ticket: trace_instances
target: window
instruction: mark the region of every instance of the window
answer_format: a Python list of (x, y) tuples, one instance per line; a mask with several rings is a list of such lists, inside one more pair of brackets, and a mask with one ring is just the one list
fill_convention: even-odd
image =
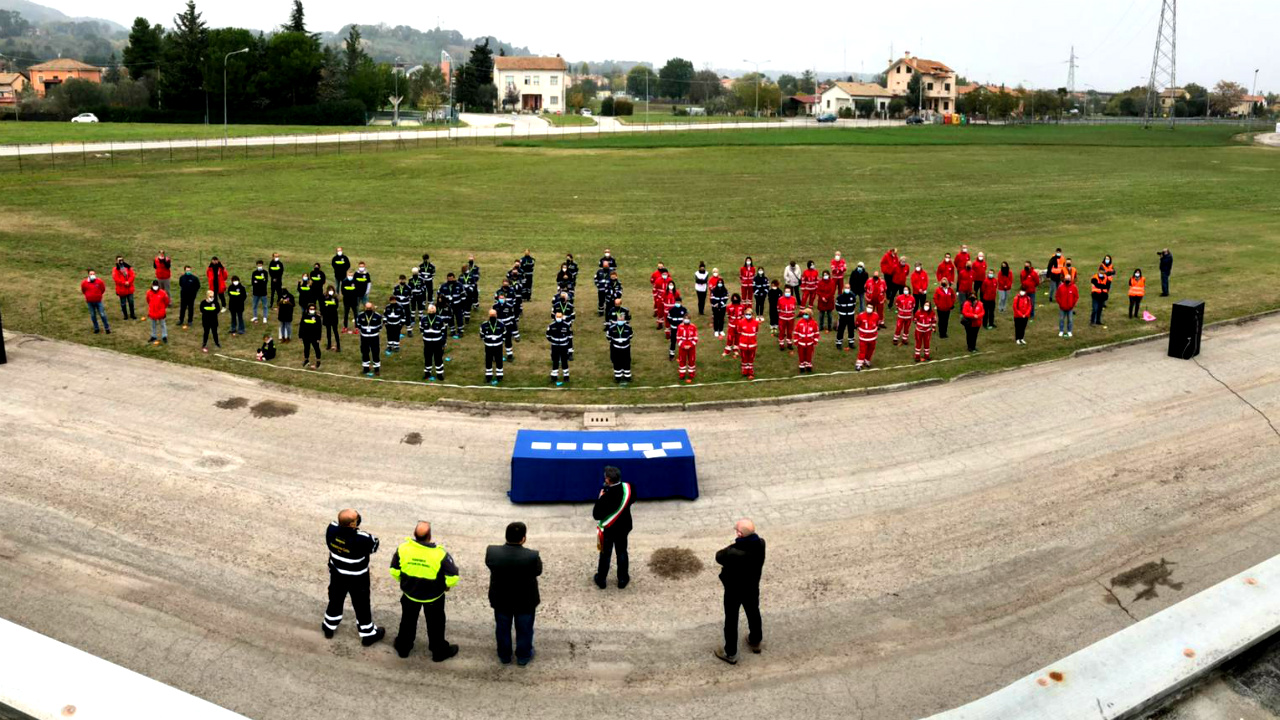
[(528, 86), (529, 85), (531, 84), (530, 80), (530, 76), (526, 75), (525, 77), (524, 75), (524, 85)]
[(555, 106), (559, 104), (558, 101), (559, 100), (558, 96), (550, 96), (550, 105)]
[(929, 82), (926, 89), (929, 91), (933, 91), (934, 87), (934, 83), (930, 82)]
[(944, 87), (945, 91), (950, 92), (951, 90), (951, 85), (949, 82), (944, 84)]
[(910, 66), (906, 66), (906, 70), (907, 74), (911, 74), (912, 73), (912, 69)]
[(943, 110), (948, 112), (949, 108), (949, 101), (945, 100), (943, 102)]
[(551, 75), (550, 78), (550, 86), (558, 86), (559, 77), (558, 75)]
[(897, 74), (901, 74), (903, 69), (902, 66), (898, 66), (897, 69)]
[(533, 85), (535, 86), (539, 86), (540, 84), (540, 76), (534, 74), (533, 79)]

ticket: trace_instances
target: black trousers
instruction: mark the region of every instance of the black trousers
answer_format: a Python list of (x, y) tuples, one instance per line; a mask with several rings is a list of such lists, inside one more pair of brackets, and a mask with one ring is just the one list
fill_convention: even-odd
[(712, 307), (713, 321), (713, 332), (718, 333), (724, 332), (725, 326), (726, 309), (722, 307)]
[(1022, 340), (1024, 339), (1026, 327), (1028, 322), (1028, 318), (1024, 318), (1014, 317), (1015, 335), (1015, 340)]
[(944, 339), (948, 337), (948, 330), (950, 310), (937, 310), (938, 322), (938, 327), (939, 337)]
[(180, 306), (179, 325), (188, 325), (192, 323), (194, 319), (194, 308), (195, 296), (189, 297), (184, 296), (180, 298)]
[(753, 594), (742, 594), (726, 590), (724, 596), (724, 608), (725, 612), (724, 633), (725, 642), (724, 649), (726, 654), (732, 656), (737, 655), (738, 643), (738, 633), (739, 609), (745, 610), (748, 626), (748, 645), (758, 645), (762, 640), (762, 621), (759, 606), (759, 597), (758, 590)]
[(886, 308), (892, 307), (897, 294), (903, 290), (902, 286), (898, 285), (887, 278), (885, 278), (886, 282)]
[(370, 577), (368, 573), (353, 576), (341, 574), (330, 567), (330, 580), (328, 590), (328, 604), (325, 611), (323, 625), (330, 630), (336, 630), (343, 618), (345, 599), (349, 594), (358, 625), (358, 632), (362, 638), (371, 636), (377, 631), (372, 616), (370, 602)]
[(203, 336), (202, 347), (207, 347), (208, 341), (211, 334), (215, 345), (220, 348), (220, 344), (217, 325), (211, 327), (207, 326), (203, 326)]
[(433, 657), (442, 657), (448, 652), (449, 644), (445, 637), (446, 628), (445, 599), (444, 595), (431, 602), (419, 603), (402, 595), (401, 601), (402, 613), (398, 633), (393, 643), (395, 648), (403, 654), (408, 654), (415, 643), (419, 613), (425, 617), (429, 649)]
[(401, 333), (403, 325), (397, 325), (387, 324), (386, 327), (388, 349), (394, 349), (398, 350), (400, 342)]
[(619, 349), (610, 347), (610, 357), (613, 365), (615, 381), (628, 381), (632, 378), (631, 369), (631, 353), (629, 348), (625, 349)]
[(597, 293), (598, 295), (598, 315), (603, 315), (606, 308), (607, 295), (606, 291), (598, 289)]
[(348, 327), (348, 320), (356, 318), (361, 310), (357, 298), (353, 297), (349, 303), (344, 297), (343, 325), (344, 329)]
[(607, 532), (603, 536), (602, 546), (599, 556), (597, 573), (595, 577), (597, 584), (606, 582), (612, 557), (616, 550), (617, 560), (617, 575), (619, 583), (625, 583), (629, 582), (628, 534), (613, 535)]
[(273, 306), (282, 294), (282, 281), (272, 280), (270, 284), (270, 291), (269, 304)]
[(311, 350), (314, 348), (317, 363), (319, 363), (321, 356), (319, 341), (311, 339), (306, 339), (303, 341), (304, 353), (304, 363), (309, 360)]
[(424, 364), (424, 375), (430, 375), (432, 374), (442, 380), (444, 379), (444, 348), (445, 344), (442, 340), (441, 342), (423, 342)]
[(463, 327), (465, 320), (464, 316), (466, 308), (465, 302), (460, 304), (453, 304), (450, 309), (452, 316), (454, 335), (461, 336), (463, 331)]
[(326, 337), (326, 346), (330, 348), (335, 348), (340, 351), (340, 340), (341, 334), (338, 329), (336, 322), (332, 324), (325, 323)]
[(511, 356), (513, 351), (513, 342), (517, 332), (515, 321), (513, 319), (512, 323), (505, 327), (504, 340), (504, 345), (507, 356)]
[(913, 293), (915, 301), (915, 306), (917, 310), (923, 309), (923, 305), (926, 299), (926, 293)]
[(707, 298), (707, 291), (703, 290), (704, 291), (696, 291), (698, 303), (698, 315), (705, 315), (705, 306)]
[(1142, 296), (1129, 296), (1129, 318), (1137, 318), (1141, 317), (1141, 308)]
[(504, 355), (502, 346), (491, 346), (485, 345), (485, 375), (486, 379), (503, 379)]
[(569, 348), (566, 346), (551, 346), (551, 355), (552, 375), (555, 376), (557, 369), (563, 369), (566, 376), (569, 370)]
[(976, 324), (965, 324), (967, 348), (970, 351), (976, 351), (977, 347), (977, 340), (981, 327)]
[(836, 333), (836, 348), (838, 349), (842, 347), (844, 337), (848, 334), (850, 347), (854, 347), (856, 343), (853, 318), (845, 315), (839, 315)]
[(362, 335), (360, 341), (362, 365), (365, 370), (371, 368), (380, 368), (380, 338), (376, 336), (370, 337), (366, 337)]
[(995, 320), (995, 300), (983, 300), (982, 303), (984, 310), (983, 326), (992, 328), (996, 327)]
[(764, 306), (767, 300), (767, 295), (754, 295), (754, 303), (755, 315), (758, 317), (763, 314)]

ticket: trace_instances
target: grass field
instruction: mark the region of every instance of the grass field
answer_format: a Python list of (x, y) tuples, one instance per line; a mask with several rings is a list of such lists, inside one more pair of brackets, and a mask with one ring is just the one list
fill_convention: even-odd
[[(1280, 306), (1280, 287), (1274, 282), (1280, 223), (1280, 152), (1235, 143), (1224, 130), (1136, 131), (1126, 128), (991, 128), (965, 133), (903, 131), (784, 131), (719, 133), (713, 146), (693, 146), (712, 134), (679, 133), (639, 140), (668, 140), (669, 148), (600, 146), (629, 137), (560, 141), (547, 147), (442, 147), (341, 157), (232, 160), (218, 163), (0, 175), (0, 294), (7, 328), (343, 394), (426, 401), (442, 397), (539, 402), (686, 402), (797, 393), (941, 377), (1061, 357), (1076, 349), (1161, 331), (1166, 327), (1171, 299), (1206, 299), (1210, 321)], [(963, 242), (997, 261), (1044, 263), (1059, 244), (1087, 276), (1105, 252), (1114, 255), (1122, 281), (1136, 265), (1156, 279), (1156, 248), (1170, 246), (1175, 254), (1174, 298), (1147, 298), (1157, 323), (1129, 322), (1119, 283), (1103, 329), (1087, 327), (1088, 299), (1081, 301), (1073, 340), (1058, 339), (1054, 313), (1039, 314), (1026, 347), (1014, 346), (1009, 316), (981, 338), (979, 355), (965, 357), (960, 329), (935, 344), (935, 364), (919, 367), (882, 332), (875, 372), (852, 374), (852, 356), (833, 352), (833, 336), (823, 335), (815, 370), (843, 375), (796, 378), (795, 358), (762, 340), (756, 383), (737, 383), (737, 363), (721, 360), (708, 317), (696, 319), (703, 334), (697, 387), (644, 389), (676, 381), (665, 342), (651, 323), (647, 277), (658, 259), (665, 261), (692, 302), (691, 279), (699, 259), (731, 276), (748, 253), (774, 277), (788, 260), (827, 262), (835, 249), (872, 267), (888, 245), (931, 266)], [(482, 270), (482, 296), (490, 297), (504, 269), (528, 246), (538, 260), (534, 300), (527, 307), (516, 361), (506, 372), (512, 390), (448, 389), (412, 384), (421, 378), (421, 343), (414, 337), (399, 357), (383, 358), (384, 384), (358, 378), (358, 347), (347, 335), (341, 354), (325, 353), (324, 370), (342, 377), (302, 372), (299, 344), (285, 345), (275, 368), (200, 355), (198, 330), (172, 330), (169, 347), (148, 347), (146, 322), (124, 323), (110, 291), (106, 303), (116, 333), (93, 336), (76, 286), (90, 263), (102, 271), (121, 252), (149, 277), (149, 259), (160, 247), (201, 271), (213, 253), (245, 277), (253, 260), (279, 250), (292, 278), (316, 260), (326, 265), (336, 244), (370, 265), (379, 297), (428, 250), (442, 275), (474, 252)], [(620, 258), (627, 303), (636, 317), (635, 388), (615, 391), (588, 278), (605, 246)], [(548, 350), (542, 337), (555, 268), (569, 250), (583, 266), (572, 390), (547, 390)], [(482, 378), (481, 348), (474, 331), (450, 347), (449, 382), (476, 383)], [(250, 324), (247, 338), (223, 341), (225, 354), (248, 360), (261, 337)]]
[[(222, 125), (147, 123), (81, 123), (59, 122), (2, 122), (0, 126), (0, 145), (124, 141), (142, 141), (178, 139), (215, 139), (224, 137)], [(427, 130), (443, 126), (404, 127), (398, 128), (387, 126), (308, 126), (286, 125), (230, 125), (226, 133), (232, 137), (327, 134), (353, 132), (373, 132)]]
[(593, 117), (587, 117), (576, 114), (559, 115), (551, 114), (545, 114), (540, 117), (552, 125), (557, 127), (578, 126), (593, 126), (597, 124)]

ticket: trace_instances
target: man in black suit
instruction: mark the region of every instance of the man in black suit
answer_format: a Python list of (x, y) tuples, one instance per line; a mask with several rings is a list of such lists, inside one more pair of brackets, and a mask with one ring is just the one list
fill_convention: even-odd
[(738, 521), (735, 528), (737, 536), (733, 544), (717, 552), (715, 561), (722, 566), (720, 578), (724, 588), (724, 646), (713, 651), (716, 657), (730, 664), (736, 664), (738, 660), (738, 619), (740, 606), (746, 613), (749, 628), (748, 645), (751, 651), (757, 654), (761, 652), (762, 624), (759, 606), (759, 587), (765, 556), (765, 541), (757, 535), (752, 520), (744, 518)]
[(506, 544), (487, 547), (485, 562), (491, 573), (489, 600), (495, 616), (498, 657), (504, 665), (512, 663), (512, 626), (514, 622), (516, 638), (515, 655), (517, 664), (523, 668), (534, 658), (533, 639), (535, 611), (540, 601), (537, 578), (542, 574), (542, 564), (538, 551), (525, 548), (527, 529), (524, 522), (511, 522), (506, 529)]
[(604, 470), (605, 484), (593, 509), (593, 517), (597, 521), (599, 558), (597, 572), (593, 579), (599, 588), (605, 589), (611, 560), (616, 547), (618, 567), (618, 588), (623, 590), (629, 583), (629, 562), (627, 550), (628, 535), (632, 528), (631, 506), (634, 499), (631, 484), (622, 482), (619, 468), (607, 465)]

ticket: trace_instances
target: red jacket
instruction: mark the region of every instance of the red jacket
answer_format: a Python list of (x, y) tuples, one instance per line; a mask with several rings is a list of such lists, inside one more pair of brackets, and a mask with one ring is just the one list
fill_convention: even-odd
[(732, 327), (736, 330), (735, 322), (743, 316), (747, 305), (743, 303), (735, 304), (731, 303), (726, 306), (726, 320), (729, 327)]
[(1029, 270), (1024, 268), (1020, 274), (1020, 288), (1031, 294), (1035, 292), (1040, 282), (1040, 277), (1037, 271), (1033, 268)]
[(954, 256), (954, 263), (958, 270), (965, 267), (965, 266), (971, 258), (971, 254), (963, 250)]
[(819, 281), (817, 289), (817, 309), (820, 311), (825, 311), (829, 312), (834, 310), (834, 302), (838, 281), (834, 278), (823, 279)]
[(916, 332), (926, 334), (932, 333), (936, 326), (937, 318), (936, 313), (932, 310), (929, 311), (919, 310), (915, 313), (914, 319)]
[(953, 309), (956, 301), (956, 297), (955, 290), (949, 286), (945, 288), (940, 286), (935, 291), (933, 298), (933, 303), (935, 308), (940, 311), (949, 311)]
[(153, 267), (155, 271), (155, 275), (156, 279), (167, 279), (171, 278), (171, 267), (172, 259), (167, 256), (163, 258), (157, 256), (153, 261)]
[(985, 313), (984, 308), (980, 302), (975, 302), (971, 299), (964, 304), (962, 311), (963, 318), (968, 319), (970, 327), (980, 325)]
[(886, 299), (887, 285), (883, 279), (878, 279), (872, 276), (867, 282), (865, 289), (865, 300), (869, 303), (877, 303), (882, 302)]
[(796, 319), (797, 302), (795, 297), (782, 296), (777, 299), (777, 312), (779, 321), (792, 321)]
[(909, 264), (900, 262), (898, 266), (893, 273), (893, 282), (898, 286), (905, 287), (910, 269)]
[(1065, 283), (1059, 286), (1055, 300), (1056, 300), (1061, 310), (1066, 311), (1073, 310), (1079, 299), (1079, 292), (1077, 286), (1073, 283), (1067, 284)]
[(811, 292), (816, 290), (819, 280), (819, 274), (816, 269), (808, 268), (801, 273), (801, 287), (802, 291)]
[(1032, 306), (1032, 301), (1030, 296), (1020, 294), (1014, 298), (1013, 305), (1013, 313), (1015, 318), (1026, 318), (1030, 317)]
[(1011, 290), (1013, 283), (1013, 275), (1011, 271), (1009, 273), (997, 272), (996, 277), (996, 285), (999, 290)]
[(897, 310), (897, 316), (899, 320), (910, 320), (914, 317), (915, 307), (915, 300), (913, 295), (909, 293), (901, 293), (895, 299), (894, 303)]
[(750, 319), (744, 318), (740, 319), (736, 322), (738, 337), (737, 346), (741, 349), (752, 349), (758, 347), (758, 337), (760, 324), (760, 320), (754, 316)]
[(881, 318), (878, 314), (869, 308), (855, 316), (855, 325), (857, 332), (857, 336), (860, 341), (873, 342), (877, 340)]
[(94, 303), (102, 301), (105, 294), (106, 288), (105, 283), (99, 278), (94, 278), (91, 282), (87, 277), (80, 283), (80, 289), (85, 298), (86, 302)]
[(984, 260), (974, 260), (972, 265), (975, 279), (982, 278), (983, 282), (985, 282), (988, 268), (988, 263)]
[(148, 315), (149, 319), (156, 320), (164, 319), (167, 314), (167, 308), (170, 302), (169, 295), (162, 290), (150, 290), (149, 288), (145, 296), (146, 302), (148, 306)]
[(119, 296), (133, 295), (135, 291), (135, 287), (136, 273), (129, 267), (122, 268), (116, 267), (112, 272), (112, 276), (115, 286), (115, 293)]
[(982, 286), (982, 292), (981, 290), (982, 299), (988, 301), (995, 301), (998, 295), (998, 278), (986, 278)]
[(801, 318), (797, 323), (794, 332), (794, 339), (798, 347), (814, 347), (820, 341), (820, 333), (817, 322), (811, 318), (807, 319)]
[(913, 293), (922, 294), (926, 292), (929, 284), (929, 277), (927, 272), (922, 269), (911, 273), (911, 285)]
[(741, 284), (744, 286), (751, 287), (753, 283), (755, 275), (755, 266), (744, 266), (746, 265), (740, 267), (740, 271), (739, 275)]
[(843, 281), (847, 271), (847, 263), (843, 258), (839, 259), (835, 259), (833, 258), (830, 264), (831, 276), (834, 279), (838, 281)]
[(224, 265), (215, 266), (209, 266), (206, 273), (208, 284), (207, 289), (217, 293), (225, 293), (228, 274)]
[(707, 286), (709, 291), (719, 285), (723, 280), (720, 276), (714, 275), (708, 276)]
[(696, 326), (691, 323), (683, 323), (677, 328), (676, 335), (676, 341), (678, 346), (683, 349), (690, 349), (696, 347), (698, 339), (698, 332)]
[(944, 261), (938, 265), (935, 275), (938, 282), (946, 278), (953, 286), (957, 278), (957, 268), (954, 262)]
[(880, 264), (881, 275), (885, 278), (891, 278), (898, 268), (899, 263), (897, 254), (891, 250), (883, 254)]
[(959, 278), (957, 288), (958, 292), (963, 292), (967, 294), (972, 292), (973, 288), (974, 275), (968, 268), (959, 270)]

